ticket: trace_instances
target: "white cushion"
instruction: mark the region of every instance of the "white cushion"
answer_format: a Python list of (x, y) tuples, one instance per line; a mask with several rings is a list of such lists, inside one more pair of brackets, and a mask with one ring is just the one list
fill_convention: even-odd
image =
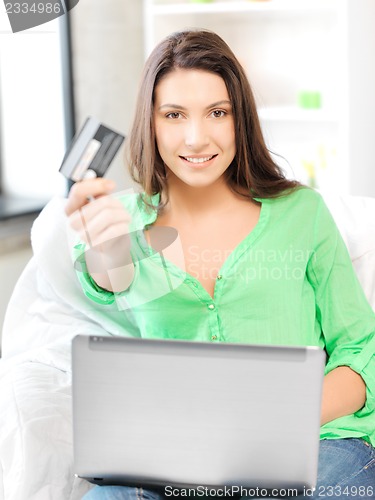
[(321, 192), (324, 199), (335, 220), (349, 251), (353, 265), (368, 300), (375, 311), (375, 198), (346, 195), (337, 195), (330, 192)]

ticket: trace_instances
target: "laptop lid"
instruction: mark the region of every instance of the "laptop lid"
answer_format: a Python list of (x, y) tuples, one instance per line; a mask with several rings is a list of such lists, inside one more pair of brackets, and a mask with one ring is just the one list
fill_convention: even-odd
[(254, 488), (312, 488), (316, 485), (318, 459), (321, 397), (325, 358), (324, 350), (314, 347), (296, 347), (206, 343), (78, 335), (73, 341), (73, 419), (75, 472), (79, 476), (97, 484), (120, 484), (150, 486), (204, 487), (240, 486)]

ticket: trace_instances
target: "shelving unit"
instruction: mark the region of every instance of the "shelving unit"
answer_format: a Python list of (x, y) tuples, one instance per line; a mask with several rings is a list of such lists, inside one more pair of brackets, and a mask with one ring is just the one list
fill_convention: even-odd
[[(188, 0), (144, 0), (145, 57), (149, 54), (157, 42), (169, 33), (188, 27), (201, 27), (214, 30), (227, 41), (245, 68), (252, 85), (264, 134), (269, 147), (287, 160), (280, 160), (288, 175), (319, 187), (354, 194), (375, 195), (375, 170), (372, 166), (372, 149), (369, 143), (369, 128), (375, 129), (375, 91), (375, 66), (372, 56), (375, 52), (375, 34), (370, 20), (375, 18), (375, 0), (270, 0), (266, 1), (244, 0), (218, 0), (208, 3), (195, 3)], [(300, 92), (319, 92), (322, 106), (318, 109), (306, 109), (299, 107)], [(362, 163), (356, 163), (359, 155)]]

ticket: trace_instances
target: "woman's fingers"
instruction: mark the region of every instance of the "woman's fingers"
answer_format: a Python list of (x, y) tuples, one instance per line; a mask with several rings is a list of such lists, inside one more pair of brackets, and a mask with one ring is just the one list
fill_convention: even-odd
[(80, 239), (87, 243), (91, 246), (95, 246), (103, 243), (109, 240), (128, 233), (128, 229), (131, 218), (119, 200), (110, 196), (106, 196), (97, 199), (73, 213), (69, 218), (69, 222), (72, 228), (79, 233)]
[(113, 224), (92, 239), (90, 237), (90, 244), (92, 248), (97, 248), (103, 253), (111, 255), (111, 260), (118, 261), (121, 257), (121, 255), (127, 254), (130, 249), (130, 236), (128, 230), (129, 226), (120, 221), (119, 223)]
[[(110, 196), (103, 196), (94, 199), (89, 203), (87, 203), (72, 213), (69, 217), (69, 222), (71, 226), (74, 230), (79, 231), (82, 229), (82, 218), (84, 218), (86, 224), (87, 224), (101, 214), (101, 212), (108, 211), (123, 209), (124, 210), (123, 206), (119, 200)], [(111, 223), (111, 219), (107, 219), (107, 224)]]
[(115, 188), (115, 183), (109, 179), (99, 178), (90, 179), (75, 183), (72, 187), (69, 194), (68, 201), (65, 207), (65, 212), (69, 217), (74, 212), (87, 204), (90, 198), (107, 195)]
[(109, 240), (128, 233), (128, 231), (130, 220), (127, 213), (123, 208), (112, 210), (104, 210), (100, 212), (92, 219), (85, 218), (85, 214), (82, 212), (80, 235), (83, 240), (88, 242), (93, 246), (101, 244)]

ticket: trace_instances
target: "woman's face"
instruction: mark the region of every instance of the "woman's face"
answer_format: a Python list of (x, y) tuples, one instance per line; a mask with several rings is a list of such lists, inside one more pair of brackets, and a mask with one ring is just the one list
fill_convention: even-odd
[(216, 74), (202, 70), (194, 70), (176, 69), (164, 77), (155, 88), (154, 119), (157, 146), (161, 157), (166, 165), (168, 184), (179, 180), (192, 187), (208, 187), (218, 181), (222, 181), (224, 173), (231, 163), (236, 153), (234, 123), (231, 104), (224, 80)]

